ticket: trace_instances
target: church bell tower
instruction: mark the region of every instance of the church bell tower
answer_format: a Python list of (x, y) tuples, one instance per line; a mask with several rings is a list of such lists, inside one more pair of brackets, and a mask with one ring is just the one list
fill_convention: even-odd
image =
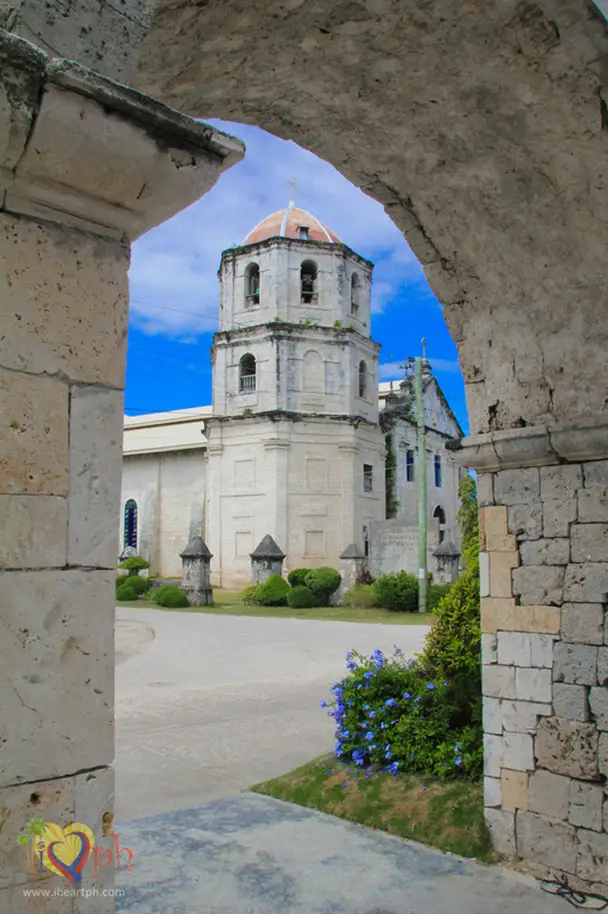
[(207, 425), (210, 465), (208, 542), (214, 555), (214, 582), (223, 586), (245, 586), (250, 580), (250, 554), (265, 534), (270, 534), (286, 554), (285, 568), (337, 565), (340, 552), (353, 541), (364, 549), (368, 523), (384, 516), (383, 440), (378, 425), (378, 346), (370, 339), (370, 303), (373, 265), (343, 244), (327, 226), (291, 202), (288, 208), (268, 216), (249, 233), (241, 246), (223, 251), (220, 266), (220, 327), (213, 344), (213, 414)]

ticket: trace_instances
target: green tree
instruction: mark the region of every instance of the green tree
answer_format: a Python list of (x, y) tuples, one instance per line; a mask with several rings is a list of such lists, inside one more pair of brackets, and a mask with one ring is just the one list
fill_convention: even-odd
[(468, 472), (462, 479), (459, 487), (460, 507), (458, 513), (458, 521), (461, 528), (463, 553), (465, 564), (470, 567), (478, 562), (479, 546), (479, 529), (477, 492), (475, 479)]

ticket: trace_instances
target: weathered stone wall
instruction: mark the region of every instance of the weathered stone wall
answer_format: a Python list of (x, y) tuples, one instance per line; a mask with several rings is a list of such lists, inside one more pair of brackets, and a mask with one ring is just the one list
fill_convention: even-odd
[(565, 872), (573, 885), (579, 879), (606, 894), (608, 881), (608, 459), (589, 462), (505, 469), (479, 476), (480, 513), (486, 818), (498, 851), (524, 859), (532, 868)]
[[(76, 820), (90, 826), (100, 844), (110, 842), (113, 811), (113, 682), (114, 576), (120, 481), (128, 291), (129, 240), (201, 194), (243, 150), (230, 140), (214, 145), (207, 130), (161, 106), (63, 61), (50, 64), (44, 54), (19, 39), (0, 33), (0, 423), (0, 556), (3, 635), (0, 675), (0, 823), (0, 911), (71, 913), (90, 908), (90, 899), (55, 896), (48, 907), (23, 895), (21, 886), (49, 875), (28, 872), (26, 853), (16, 842), (33, 817), (64, 825)], [(98, 881), (87, 872), (87, 887), (112, 883), (113, 869), (106, 869)], [(112, 897), (96, 898), (95, 914), (113, 911)]]

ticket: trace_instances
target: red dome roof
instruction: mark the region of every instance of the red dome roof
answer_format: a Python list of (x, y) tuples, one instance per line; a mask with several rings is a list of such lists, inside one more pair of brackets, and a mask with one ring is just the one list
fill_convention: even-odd
[(273, 237), (283, 237), (298, 240), (306, 240), (329, 243), (342, 243), (337, 235), (315, 217), (309, 213), (290, 204), (288, 208), (281, 210), (270, 215), (260, 222), (246, 237), (243, 243), (245, 245), (261, 242)]

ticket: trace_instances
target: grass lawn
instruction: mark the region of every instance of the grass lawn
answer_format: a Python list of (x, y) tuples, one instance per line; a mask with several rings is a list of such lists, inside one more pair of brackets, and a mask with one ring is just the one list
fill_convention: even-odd
[(496, 856), (493, 852), (483, 816), (483, 785), (460, 781), (442, 783), (411, 775), (378, 774), (367, 779), (354, 765), (344, 766), (331, 755), (313, 761), (285, 775), (250, 788), (255, 792), (318, 810), (360, 824), (385, 831), (402, 838), (411, 839), (465, 857), (473, 857), (487, 863), (495, 862)]
[[(308, 609), (294, 609), (287, 607), (267, 607), (244, 604), (239, 598), (239, 592), (214, 588), (214, 606), (193, 606), (173, 609), (169, 611), (180, 612), (191, 612), (218, 615), (232, 615), (279, 618), (315, 619), (328, 621), (426, 625), (430, 625), (434, 617), (430, 614), (406, 613), (391, 612), (383, 609), (364, 609), (339, 606), (319, 607)], [(162, 608), (144, 600), (126, 602), (116, 601), (116, 605), (155, 609)]]

